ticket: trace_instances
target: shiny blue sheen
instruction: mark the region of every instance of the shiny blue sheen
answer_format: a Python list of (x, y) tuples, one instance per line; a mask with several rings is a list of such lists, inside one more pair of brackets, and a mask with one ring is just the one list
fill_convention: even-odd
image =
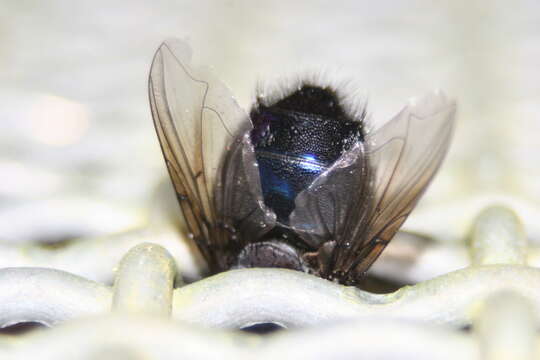
[(327, 168), (318, 161), (317, 162), (316, 156), (312, 154), (307, 154), (301, 157), (306, 161), (300, 161), (299, 165), (303, 168), (311, 171), (316, 172), (319, 174), (325, 169)]
[(316, 156), (312, 154), (307, 154), (301, 157), (265, 151), (256, 152), (256, 156), (258, 163), (262, 190), (265, 201), (275, 212), (279, 222), (287, 225), (290, 214), (295, 209), (295, 200), (297, 195), (308, 186), (326, 169), (325, 165), (317, 161)]

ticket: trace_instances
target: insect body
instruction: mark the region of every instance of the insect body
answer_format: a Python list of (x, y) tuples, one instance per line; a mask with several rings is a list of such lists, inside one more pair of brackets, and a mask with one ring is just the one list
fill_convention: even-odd
[(281, 267), (304, 271), (345, 284), (356, 284), (394, 235), (412, 210), (439, 167), (447, 151), (452, 133), (455, 105), (439, 93), (433, 93), (417, 102), (412, 102), (380, 129), (369, 133), (365, 129), (365, 110), (352, 110), (337, 89), (312, 81), (302, 81), (277, 96), (259, 97), (248, 116), (235, 102), (228, 89), (207, 70), (191, 65), (189, 47), (180, 41), (168, 41), (161, 45), (154, 58), (149, 81), (150, 102), (155, 125), (170, 175), (191, 234), (213, 272), (242, 267)]

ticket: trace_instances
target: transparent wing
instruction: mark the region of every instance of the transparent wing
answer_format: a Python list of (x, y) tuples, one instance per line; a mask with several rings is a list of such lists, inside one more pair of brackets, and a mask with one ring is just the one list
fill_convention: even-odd
[(224, 158), (216, 193), (216, 205), (217, 211), (220, 216), (219, 220), (223, 231), (219, 231), (215, 239), (215, 249), (219, 249), (226, 255), (220, 257), (218, 265), (221, 270), (227, 269), (234, 265), (234, 256), (249, 243), (260, 238), (275, 226), (275, 214), (267, 209), (264, 203), (259, 177), (259, 173), (253, 148), (250, 141), (249, 132), (253, 126), (247, 122), (233, 142), (228, 148), (227, 154)]
[(347, 282), (354, 283), (372, 264), (403, 223), (416, 204), (440, 166), (449, 146), (454, 125), (455, 104), (447, 99), (442, 93), (432, 93), (418, 101), (413, 101), (388, 123), (368, 137), (367, 142), (372, 185), (372, 196), (368, 200), (372, 202), (367, 214), (349, 211), (343, 230), (338, 235), (332, 258), (333, 272)]
[(237, 104), (229, 90), (207, 69), (191, 65), (191, 51), (188, 45), (179, 40), (168, 40), (161, 45), (154, 56), (149, 77), (149, 95), (152, 114), (155, 126), (170, 176), (189, 229), (201, 251), (209, 262), (213, 258), (209, 249), (210, 233), (216, 222), (214, 199), (214, 189), (216, 182), (216, 177), (224, 151), (243, 122), (247, 119), (247, 115)]
[(346, 153), (340, 159), (321, 175), (305, 190), (298, 195), (295, 201), (295, 208), (290, 217), (290, 227), (296, 231), (306, 243), (317, 249), (325, 242), (335, 240), (339, 234), (339, 230), (343, 228), (349, 212), (353, 211), (357, 214), (364, 214), (368, 212), (370, 191), (369, 170), (366, 162), (365, 149), (363, 145), (359, 144)]

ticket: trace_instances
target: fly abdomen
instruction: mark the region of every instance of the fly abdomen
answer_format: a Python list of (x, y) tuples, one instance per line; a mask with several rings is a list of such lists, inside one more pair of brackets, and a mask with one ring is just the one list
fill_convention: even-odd
[(275, 213), (278, 223), (287, 227), (291, 213), (295, 210), (295, 199), (300, 192), (308, 188), (310, 184), (357, 142), (363, 140), (362, 124), (350, 118), (339, 104), (337, 96), (331, 89), (305, 85), (280, 101), (267, 106), (260, 104), (250, 114), (253, 125), (251, 139), (259, 169), (260, 181), (265, 205)]
[(295, 206), (295, 199), (299, 192), (308, 187), (321, 173), (327, 169), (327, 165), (317, 160), (314, 154), (305, 154), (304, 156), (290, 155), (276, 152), (260, 150), (256, 154), (256, 158), (258, 163), (262, 189), (265, 205), (272, 209), (276, 215), (277, 221), (287, 226), (289, 217)]

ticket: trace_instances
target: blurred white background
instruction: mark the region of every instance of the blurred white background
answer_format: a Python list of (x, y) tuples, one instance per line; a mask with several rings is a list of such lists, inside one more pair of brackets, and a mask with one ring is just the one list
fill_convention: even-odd
[(147, 77), (153, 53), (164, 38), (177, 37), (189, 41), (197, 61), (213, 66), (217, 75), (227, 83), (243, 107), (250, 105), (257, 80), (272, 78), (311, 66), (337, 70), (351, 77), (369, 96), (369, 112), (378, 123), (388, 120), (410, 98), (434, 88), (442, 89), (458, 101), (458, 127), (449, 157), (417, 212), (409, 220), (406, 227), (449, 239), (462, 239), (471, 220), (484, 205), (501, 202), (509, 204), (524, 218), (530, 237), (540, 239), (540, 141), (540, 4), (535, 1), (333, 1), (90, 1), (0, 1), (0, 239), (16, 242), (59, 239), (120, 231), (144, 223), (155, 199), (153, 192), (166, 172), (150, 115), (147, 96)]

